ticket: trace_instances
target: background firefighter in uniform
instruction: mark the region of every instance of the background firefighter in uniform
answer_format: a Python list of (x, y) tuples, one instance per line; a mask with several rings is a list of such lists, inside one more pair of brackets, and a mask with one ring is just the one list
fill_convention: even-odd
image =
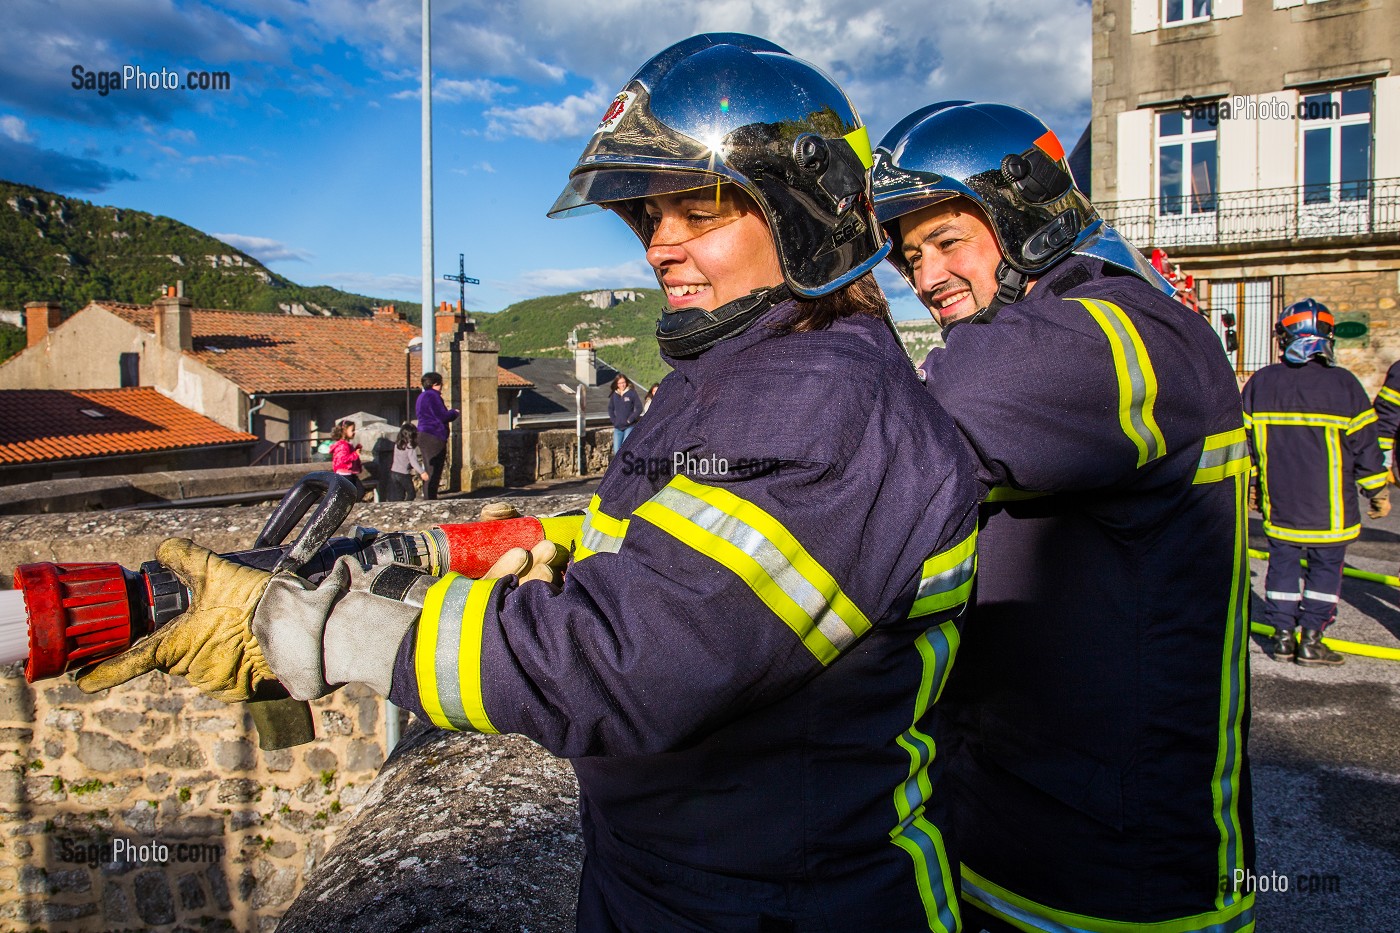
[(1132, 924), (1161, 924), (1175, 933), (1253, 929), (1253, 896), (1228, 887), (1233, 869), (1253, 866), (1253, 836), (1246, 737), (1248, 720), (1246, 494), (1249, 462), (1235, 377), (1209, 324), (1170, 296), (1170, 289), (1075, 189), (1059, 142), (1041, 120), (1003, 105), (947, 102), (913, 113), (888, 133), (875, 155), (876, 211), (895, 242), (891, 260), (943, 325), (947, 349), (934, 349), (922, 366), (929, 388), (979, 455), (979, 478), (992, 491), (980, 514), (979, 579), (961, 651), (944, 699), (960, 747), (949, 756), (949, 792), (961, 860), (968, 929), (1122, 931)]
[(1397, 432), (1400, 431), (1400, 360), (1391, 365), (1387, 372), (1384, 382), (1374, 400), (1373, 405), (1377, 418), (1377, 431), (1380, 448), (1385, 458), (1385, 465), (1389, 468), (1393, 468), (1393, 449)]
[[(1390, 510), (1387, 476), (1377, 439), (1376, 416), (1358, 379), (1335, 363), (1333, 317), (1327, 307), (1309, 298), (1286, 307), (1276, 328), (1282, 360), (1255, 372), (1243, 389), (1243, 399), (1269, 552), (1263, 622), (1276, 628), (1270, 647), (1274, 659), (1308, 665), (1340, 665), (1344, 657), (1321, 643), (1324, 630), (1336, 617), (1346, 545), (1360, 534), (1360, 518), (1353, 483), (1370, 498), (1370, 518), (1383, 518)], [(1301, 627), (1301, 643), (1296, 643), (1296, 629)]]
[[(760, 38), (729, 34), (695, 36), (653, 57), (615, 98), (551, 214), (605, 205), (634, 227), (669, 301), (657, 334), (673, 370), (628, 443), (641, 456), (763, 464), (760, 470), (706, 477), (630, 475), (613, 463), (592, 502), (563, 589), (512, 580), (421, 579), (395, 566), (365, 578), (345, 565), (317, 589), (279, 574), (256, 609), (191, 613), (169, 626), (192, 646), (155, 664), (172, 668), (222, 640), (242, 670), (280, 679), (296, 697), (321, 696), (343, 681), (362, 681), (445, 729), (524, 733), (575, 764), (586, 850), (578, 919), (581, 930), (958, 930), (956, 875), (944, 848), (937, 699), (960, 642), (957, 625), (974, 579), (977, 492), (971, 458), (950, 420), (925, 394), (892, 332), (872, 270), (888, 249), (872, 210), (867, 133), (841, 90), (819, 71)], [(92, 690), (149, 668), (117, 658), (83, 681)], [(206, 585), (244, 572), (212, 559)], [(249, 624), (257, 639), (243, 649), (228, 632)], [(204, 676), (206, 690), (237, 677)]]

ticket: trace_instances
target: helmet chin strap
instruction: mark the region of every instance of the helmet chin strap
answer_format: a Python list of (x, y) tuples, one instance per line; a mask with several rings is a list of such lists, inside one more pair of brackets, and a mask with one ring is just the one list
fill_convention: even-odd
[(661, 350), (668, 356), (680, 358), (697, 355), (723, 340), (744, 332), (769, 309), (793, 296), (785, 282), (768, 288), (756, 290), (747, 295), (729, 302), (712, 311), (696, 308), (664, 312), (658, 324), (656, 334)]
[(1002, 260), (998, 265), (996, 272), (998, 287), (996, 294), (988, 304), (971, 315), (952, 322), (942, 328), (945, 335), (956, 325), (966, 323), (978, 324), (991, 322), (1000, 309), (1019, 300), (1024, 296), (1030, 277), (1011, 267), (1006, 261)]

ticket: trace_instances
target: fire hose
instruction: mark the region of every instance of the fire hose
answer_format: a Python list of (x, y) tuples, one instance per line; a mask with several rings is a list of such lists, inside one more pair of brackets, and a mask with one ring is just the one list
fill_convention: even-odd
[[(356, 559), (364, 569), (390, 562), (415, 566), (436, 577), (450, 571), (480, 578), (511, 547), (529, 548), (547, 538), (565, 546), (578, 535), (579, 517), (522, 518), (433, 526), (426, 531), (382, 533), (357, 526), (351, 536), (331, 537), (345, 520), (359, 495), (348, 480), (331, 472), (309, 473), (282, 498), (250, 549), (220, 555), (229, 561), (270, 572), (291, 572), (318, 583), (342, 556)], [(188, 610), (193, 595), (175, 575), (156, 561), (147, 561), (135, 572), (114, 563), (30, 563), (16, 568), (13, 587), (22, 595), (28, 642), (17, 639), (12, 628), (0, 632), (2, 662), (25, 660), (25, 678), (30, 684), (88, 667), (119, 654)], [(314, 740), (315, 734), (309, 704), (292, 699), (278, 687), (247, 703), (263, 749), (287, 748)], [(282, 544), (303, 518), (302, 529), (291, 545)]]

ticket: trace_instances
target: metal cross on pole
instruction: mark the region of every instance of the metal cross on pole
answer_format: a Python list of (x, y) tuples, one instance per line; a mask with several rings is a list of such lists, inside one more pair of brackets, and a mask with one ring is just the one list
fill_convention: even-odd
[(459, 273), (456, 275), (444, 274), (443, 279), (450, 281), (456, 281), (459, 285), (459, 307), (464, 314), (465, 312), (465, 284), (480, 285), (479, 279), (468, 277), (465, 274), (464, 254), (459, 253)]

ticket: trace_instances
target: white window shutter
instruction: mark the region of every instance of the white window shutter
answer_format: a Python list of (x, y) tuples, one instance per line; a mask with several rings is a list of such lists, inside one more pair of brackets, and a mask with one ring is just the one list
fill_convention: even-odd
[(1221, 19), (1241, 16), (1243, 12), (1243, 0), (1214, 0), (1212, 11), (1212, 17), (1215, 19)]
[(1374, 90), (1373, 162), (1375, 178), (1400, 178), (1400, 74), (1376, 79)]
[(1258, 134), (1258, 188), (1265, 189), (1291, 187), (1297, 183), (1298, 171), (1299, 123), (1294, 117), (1298, 101), (1298, 91), (1286, 90), (1258, 96), (1260, 108), (1270, 107), (1270, 119), (1259, 118), (1253, 122)]
[(1117, 200), (1138, 200), (1152, 197), (1152, 158), (1154, 139), (1154, 111), (1147, 109), (1127, 111), (1118, 114), (1116, 147), (1117, 159)]
[(1305, 0), (1273, 0), (1273, 9), (1278, 10), (1286, 9), (1302, 5)]
[(1131, 33), (1140, 33), (1156, 30), (1159, 26), (1160, 8), (1160, 0), (1132, 0), (1131, 17)]
[[(1258, 157), (1257, 119), (1245, 117), (1243, 112), (1234, 111), (1235, 98), (1226, 98), (1225, 102), (1232, 108), (1231, 119), (1221, 119), (1217, 126), (1219, 187), (1220, 193), (1251, 191), (1258, 187)], [(1247, 103), (1253, 98), (1239, 98)]]

